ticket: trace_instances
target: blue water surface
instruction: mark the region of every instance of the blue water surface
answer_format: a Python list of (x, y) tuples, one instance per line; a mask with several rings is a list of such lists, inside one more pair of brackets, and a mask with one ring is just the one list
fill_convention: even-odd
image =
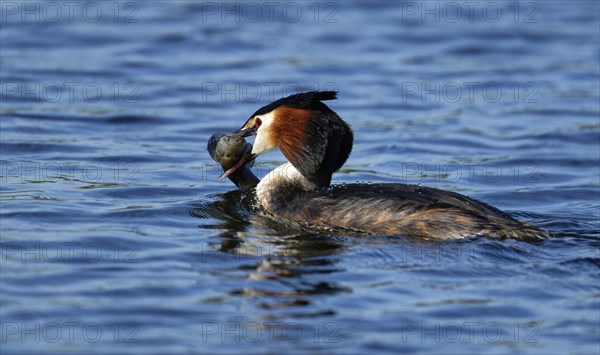
[[(0, 6), (0, 126), (1, 130), (0, 293), (1, 353), (264, 353), (357, 353), (598, 354), (600, 350), (600, 7), (597, 1), (390, 2), (386, 1), (307, 2), (93, 1), (1, 1)], [(248, 210), (232, 182), (216, 180), (221, 172), (206, 152), (206, 142), (213, 133), (234, 131), (257, 109), (275, 99), (304, 90), (337, 90), (340, 98), (329, 105), (352, 125), (356, 136), (350, 161), (334, 177), (334, 183), (406, 182), (453, 190), (486, 202), (552, 232), (552, 238), (542, 242), (498, 241), (483, 237), (447, 242), (424, 242), (386, 236), (362, 238), (297, 231)], [(269, 153), (256, 162), (255, 172), (262, 176), (286, 159), (279, 153)]]

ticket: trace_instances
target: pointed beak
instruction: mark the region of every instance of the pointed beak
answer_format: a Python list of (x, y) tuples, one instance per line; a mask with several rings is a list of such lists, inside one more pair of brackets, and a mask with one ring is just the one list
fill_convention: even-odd
[(242, 129), (240, 129), (233, 134), (240, 135), (243, 137), (246, 137), (254, 135), (258, 134), (257, 133), (258, 127), (254, 126), (253, 127)]

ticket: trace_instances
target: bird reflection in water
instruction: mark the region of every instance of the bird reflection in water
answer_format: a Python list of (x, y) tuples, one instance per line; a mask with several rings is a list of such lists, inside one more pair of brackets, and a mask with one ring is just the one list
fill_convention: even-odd
[[(311, 305), (311, 295), (336, 294), (342, 292), (351, 292), (350, 289), (330, 280), (326, 276), (323, 281), (305, 280), (308, 276), (318, 274), (324, 275), (339, 272), (336, 255), (344, 252), (344, 242), (342, 238), (308, 232), (304, 227), (261, 215), (254, 207), (255, 203), (254, 199), (240, 190), (236, 190), (208, 196), (206, 200), (195, 205), (188, 211), (192, 216), (206, 221), (198, 226), (202, 229), (213, 229), (219, 231), (215, 242), (209, 245), (209, 250), (220, 254), (228, 260), (238, 260), (238, 269), (247, 272), (247, 280), (242, 287), (230, 291), (231, 295), (253, 298), (258, 301), (257, 307), (266, 310), (306, 306)], [(321, 310), (315, 316), (332, 314), (332, 310)], [(278, 317), (270, 313), (269, 318)]]

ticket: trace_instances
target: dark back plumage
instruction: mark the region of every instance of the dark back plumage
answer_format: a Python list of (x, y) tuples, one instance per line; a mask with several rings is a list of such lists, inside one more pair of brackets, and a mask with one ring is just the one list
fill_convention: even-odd
[(352, 234), (362, 235), (367, 234), (413, 237), (425, 239), (455, 239), (471, 236), (484, 235), (497, 238), (511, 238), (525, 240), (536, 240), (546, 238), (548, 233), (527, 223), (520, 222), (500, 210), (482, 202), (456, 193), (423, 186), (402, 184), (349, 184), (310, 191), (298, 191), (289, 186), (282, 185), (271, 193), (270, 209), (272, 213), (303, 224), (319, 228), (338, 228)]

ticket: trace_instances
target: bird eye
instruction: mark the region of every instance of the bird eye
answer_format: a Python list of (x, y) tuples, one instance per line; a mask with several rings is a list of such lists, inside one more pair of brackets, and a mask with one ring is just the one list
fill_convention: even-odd
[(261, 119), (257, 117), (255, 120), (255, 125), (257, 128), (261, 126), (262, 122), (262, 120)]

